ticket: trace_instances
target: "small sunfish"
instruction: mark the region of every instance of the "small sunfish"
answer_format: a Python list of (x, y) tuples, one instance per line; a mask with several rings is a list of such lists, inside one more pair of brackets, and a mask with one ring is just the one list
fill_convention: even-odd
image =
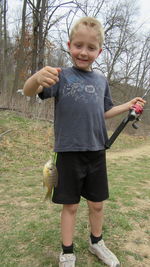
[(45, 196), (45, 200), (50, 200), (51, 198), (53, 188), (57, 186), (58, 180), (58, 176), (57, 169), (55, 163), (51, 160), (50, 160), (44, 165), (43, 172), (43, 186), (48, 188), (46, 189), (48, 189), (46, 194)]

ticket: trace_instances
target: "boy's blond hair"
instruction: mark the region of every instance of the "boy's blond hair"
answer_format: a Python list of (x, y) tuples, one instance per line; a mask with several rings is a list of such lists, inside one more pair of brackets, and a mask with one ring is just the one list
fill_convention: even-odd
[(101, 23), (96, 18), (92, 17), (84, 17), (80, 19), (74, 24), (74, 25), (71, 31), (69, 37), (71, 43), (73, 36), (76, 32), (78, 29), (79, 25), (84, 25), (94, 29), (96, 31), (97, 31), (98, 36), (99, 40), (100, 48), (102, 47), (104, 40), (104, 30)]

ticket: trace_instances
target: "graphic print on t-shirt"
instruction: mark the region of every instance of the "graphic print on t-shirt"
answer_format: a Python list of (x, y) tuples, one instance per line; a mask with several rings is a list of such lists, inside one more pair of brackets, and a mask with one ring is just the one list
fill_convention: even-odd
[(100, 96), (100, 91), (98, 94), (97, 89), (97, 88), (99, 89), (100, 88), (96, 87), (92, 84), (87, 84), (89, 83), (84, 80), (86, 79), (82, 80), (77, 78), (77, 77), (73, 75), (69, 77), (68, 76), (65, 84), (64, 83), (63, 92), (63, 97), (65, 97), (69, 96), (73, 98), (75, 102), (80, 101), (85, 103), (89, 103), (89, 100), (90, 102), (92, 97), (94, 102), (97, 102)]

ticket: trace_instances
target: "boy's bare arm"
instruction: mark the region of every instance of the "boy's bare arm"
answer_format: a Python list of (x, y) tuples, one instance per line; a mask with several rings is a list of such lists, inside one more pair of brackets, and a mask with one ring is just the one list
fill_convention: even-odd
[(29, 78), (25, 83), (23, 89), (24, 95), (28, 96), (32, 96), (41, 92), (42, 92), (44, 86), (45, 87), (50, 87), (55, 84), (55, 83), (59, 81), (59, 76), (58, 78), (59, 72), (62, 70), (59, 68), (55, 68), (48, 66), (46, 66), (36, 73)]
[(106, 112), (105, 113), (105, 119), (111, 118), (115, 116), (130, 110), (131, 109), (133, 105), (138, 104), (142, 106), (145, 106), (143, 105), (147, 102), (145, 100), (140, 97), (137, 97), (133, 99), (132, 100), (121, 105), (115, 106), (111, 109)]
[(42, 92), (43, 88), (43, 86), (39, 85), (39, 83), (37, 81), (36, 74), (35, 74), (29, 78), (25, 83), (23, 89), (24, 95), (28, 96), (32, 96), (37, 94), (41, 92)]

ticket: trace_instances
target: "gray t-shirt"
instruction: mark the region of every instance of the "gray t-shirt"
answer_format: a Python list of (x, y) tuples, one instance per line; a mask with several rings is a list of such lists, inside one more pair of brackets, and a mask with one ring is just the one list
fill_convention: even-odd
[(102, 150), (105, 148), (104, 146), (107, 139), (107, 133), (105, 124), (104, 113), (113, 107), (113, 104), (111, 99), (109, 87), (106, 79), (102, 75), (97, 72), (93, 71), (91, 72), (80, 70), (74, 67), (62, 69), (59, 76), (59, 82), (53, 86), (49, 88), (44, 88), (42, 93), (38, 94), (41, 99), (45, 99), (51, 97), (55, 97), (54, 129), (55, 135), (55, 142), (54, 151), (58, 152), (77, 151), (93, 151)]

